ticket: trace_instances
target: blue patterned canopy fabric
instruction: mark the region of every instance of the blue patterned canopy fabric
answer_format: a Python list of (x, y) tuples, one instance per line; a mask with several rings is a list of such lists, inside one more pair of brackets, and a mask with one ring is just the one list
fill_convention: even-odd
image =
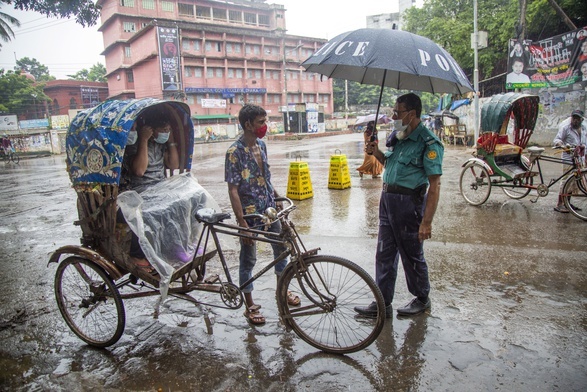
[(180, 160), (180, 170), (190, 170), (193, 154), (194, 131), (189, 108), (186, 104), (176, 101), (167, 101), (151, 98), (128, 100), (113, 100), (104, 102), (93, 108), (82, 111), (75, 116), (68, 130), (66, 140), (67, 162), (67, 169), (71, 180), (74, 186), (91, 186), (99, 184), (119, 184), (123, 157), (129, 133), (136, 119), (148, 110), (157, 110), (164, 113), (169, 117), (174, 134), (175, 140), (178, 144)]

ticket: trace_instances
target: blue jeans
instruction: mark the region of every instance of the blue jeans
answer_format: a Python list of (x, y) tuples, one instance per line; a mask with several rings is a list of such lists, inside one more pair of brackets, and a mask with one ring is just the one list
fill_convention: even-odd
[(420, 199), (407, 195), (382, 193), (379, 209), (379, 227), (376, 257), (376, 282), (383, 295), (386, 306), (391, 304), (394, 296), (398, 265), (398, 257), (401, 257), (409, 292), (416, 297), (424, 298), (428, 296), (430, 289), (427, 264), (424, 257), (423, 244), (418, 238), (419, 227), (422, 220), (426, 197)]
[[(239, 258), (239, 285), (241, 285), (253, 276), (253, 269), (257, 261), (256, 252), (256, 242), (254, 241), (252, 245), (244, 245), (241, 238), (240, 242), (241, 246)], [(280, 276), (287, 264), (289, 258), (285, 258), (275, 265), (275, 275)], [(285, 246), (275, 244), (271, 244), (273, 251), (273, 255), (274, 259), (286, 250)], [(271, 225), (267, 231), (274, 233), (281, 233), (281, 222), (278, 220)], [(253, 284), (251, 283), (241, 290), (244, 293), (249, 293), (253, 291)]]

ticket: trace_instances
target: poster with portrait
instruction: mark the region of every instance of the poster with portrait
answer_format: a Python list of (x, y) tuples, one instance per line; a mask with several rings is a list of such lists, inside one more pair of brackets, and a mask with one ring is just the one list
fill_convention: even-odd
[(180, 60), (178, 29), (171, 27), (164, 27), (158, 26), (157, 31), (161, 74), (162, 88), (165, 91), (181, 91), (182, 89), (181, 83)]
[(559, 91), (578, 89), (586, 86), (587, 80), (587, 27), (575, 30), (539, 41), (521, 40), (512, 39), (509, 44), (508, 57), (508, 72), (506, 76), (506, 89), (525, 88), (555, 88)]

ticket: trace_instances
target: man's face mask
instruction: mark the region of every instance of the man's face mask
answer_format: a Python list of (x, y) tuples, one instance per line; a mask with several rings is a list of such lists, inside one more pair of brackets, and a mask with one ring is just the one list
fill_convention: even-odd
[(127, 141), (127, 145), (134, 145), (138, 139), (138, 134), (136, 130), (130, 130), (128, 136)]
[(257, 138), (262, 139), (266, 134), (267, 130), (267, 126), (265, 123), (264, 125), (260, 127), (255, 129), (254, 131)]

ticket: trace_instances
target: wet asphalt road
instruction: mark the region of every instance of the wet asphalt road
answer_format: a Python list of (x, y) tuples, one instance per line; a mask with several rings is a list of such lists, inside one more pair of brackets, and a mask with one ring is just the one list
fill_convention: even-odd
[[(482, 207), (471, 207), (460, 197), (458, 185), (460, 166), (471, 154), (460, 146), (446, 148), (440, 205), (434, 221), (432, 239), (424, 244), (431, 275), (431, 312), (409, 319), (389, 318), (378, 340), (364, 351), (344, 356), (323, 355), (283, 328), (278, 321), (274, 296), (275, 279), (269, 273), (256, 284), (255, 295), (268, 321), (264, 327), (250, 327), (241, 312), (192, 305), (177, 299), (166, 302), (158, 319), (152, 317), (155, 298), (126, 300), (127, 326), (120, 341), (105, 351), (89, 347), (74, 336), (60, 316), (53, 294), (54, 265), (46, 266), (50, 253), (62, 245), (79, 244), (74, 192), (65, 171), (64, 156), (22, 160), (20, 165), (0, 164), (0, 214), (0, 279), (3, 294), (0, 310), (0, 391), (154, 391), (471, 391), (584, 391), (587, 385), (586, 297), (587, 222), (552, 211), (556, 200), (557, 184), (548, 196), (532, 203), (532, 196), (513, 201), (496, 188)], [(286, 192), (289, 163), (299, 158), (309, 163), (314, 197), (300, 202), (292, 217), (308, 248), (320, 246), (323, 253), (347, 257), (373, 274), (380, 179), (360, 178), (354, 169), (362, 163), (362, 135), (354, 134), (301, 140), (268, 142), (273, 183), (281, 194)], [(195, 145), (193, 172), (226, 211), (230, 210), (223, 170), (226, 143)], [(334, 191), (327, 188), (330, 156), (338, 149), (347, 156), (352, 178), (352, 188)], [(397, 309), (410, 299), (401, 270), (393, 304)], [(557, 165), (546, 166), (548, 179), (559, 171)], [(209, 329), (204, 322), (204, 313), (213, 321)], [(236, 271), (238, 260), (229, 261), (232, 271)]]

